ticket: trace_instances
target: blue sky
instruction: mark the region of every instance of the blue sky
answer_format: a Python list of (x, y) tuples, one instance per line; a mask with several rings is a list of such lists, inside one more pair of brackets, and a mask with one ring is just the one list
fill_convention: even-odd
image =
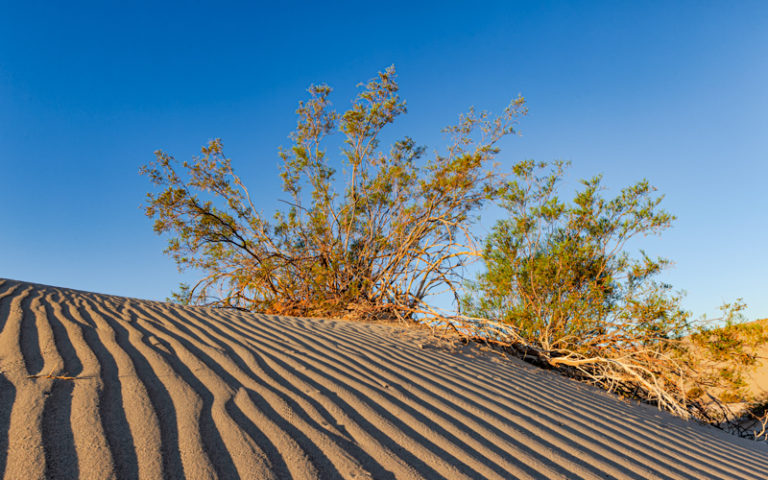
[[(440, 130), (470, 106), (499, 111), (518, 93), (527, 98), (530, 114), (520, 124), (520, 136), (504, 144), (500, 160), (505, 166), (526, 158), (572, 161), (572, 179), (603, 173), (610, 192), (646, 177), (666, 195), (664, 205), (680, 219), (660, 238), (647, 238), (637, 244), (676, 263), (664, 278), (687, 293), (685, 305), (697, 315), (715, 316), (722, 301), (745, 297), (751, 318), (768, 316), (768, 193), (768, 2), (392, 2), (371, 4), (334, 2), (215, 3), (19, 2), (1, 2), (0, 14), (0, 276), (133, 297), (164, 299), (184, 277), (162, 252), (166, 240), (155, 235), (140, 207), (150, 184), (137, 171), (160, 148), (182, 159), (190, 158), (209, 138), (222, 137), (228, 155), (267, 212), (273, 210), (280, 195), (277, 151), (295, 125), (294, 109), (310, 84), (326, 82), (335, 88), (334, 102), (340, 109), (348, 105), (357, 84), (394, 63), (410, 112), (393, 128), (393, 134), (410, 134), (421, 144), (440, 147)], [(488, 230), (496, 213), (490, 210), (477, 231)]]

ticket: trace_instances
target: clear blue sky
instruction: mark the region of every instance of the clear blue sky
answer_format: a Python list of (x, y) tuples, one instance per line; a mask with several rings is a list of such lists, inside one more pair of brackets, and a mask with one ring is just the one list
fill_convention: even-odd
[[(269, 6), (220, 2), (148, 3), (0, 2), (0, 276), (127, 296), (163, 300), (182, 279), (171, 259), (161, 253), (166, 240), (156, 236), (140, 207), (149, 184), (137, 171), (159, 147), (182, 159), (190, 158), (209, 138), (222, 137), (229, 156), (268, 212), (280, 197), (277, 150), (295, 125), (294, 109), (311, 83), (327, 82), (335, 88), (334, 103), (343, 109), (360, 83), (394, 63), (410, 110), (394, 130), (412, 135), (420, 144), (440, 145), (439, 130), (471, 105), (497, 111), (519, 93), (527, 98), (531, 114), (520, 125), (521, 136), (505, 144), (501, 160), (506, 166), (524, 158), (571, 160), (575, 178), (602, 172), (611, 191), (646, 177), (666, 195), (665, 206), (680, 219), (663, 237), (642, 243), (650, 252), (670, 257), (676, 265), (664, 278), (689, 293), (684, 304), (697, 315), (716, 316), (719, 303), (742, 296), (750, 306), (749, 318), (768, 316), (768, 5), (763, 2), (447, 2), (349, 2), (269, 2)], [(490, 226), (492, 213), (478, 229)]]

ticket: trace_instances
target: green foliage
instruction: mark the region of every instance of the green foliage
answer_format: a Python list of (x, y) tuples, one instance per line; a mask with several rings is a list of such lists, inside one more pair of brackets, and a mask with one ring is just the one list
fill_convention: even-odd
[(696, 368), (701, 375), (701, 382), (722, 401), (726, 403), (749, 402), (756, 400), (749, 390), (745, 376), (750, 369), (757, 366), (760, 351), (768, 342), (768, 329), (765, 321), (747, 322), (741, 313), (747, 306), (739, 299), (732, 303), (726, 303), (721, 307), (722, 315), (714, 325), (704, 319), (697, 324), (692, 326), (691, 333), (687, 339), (690, 344), (690, 355), (696, 358)]
[(662, 197), (654, 195), (655, 190), (645, 180), (624, 189), (613, 200), (601, 197), (601, 176), (585, 180), (570, 204), (557, 195), (567, 165), (561, 161), (552, 164), (524, 161), (514, 167), (514, 177), (506, 186), (500, 202), (510, 216), (499, 221), (486, 241), (483, 257), (486, 268), (475, 286), (477, 298), (466, 298), (465, 305), (470, 313), (482, 317), (502, 320), (515, 326), (521, 335), (548, 350), (601, 345), (609, 335), (624, 343), (652, 332), (667, 335), (679, 335), (686, 323), (686, 315), (678, 306), (678, 296), (672, 293), (669, 286), (652, 280), (669, 262), (662, 258), (652, 259), (643, 252), (634, 259), (625, 250), (626, 242), (638, 235), (657, 234), (670, 226), (675, 217), (659, 208)]
[[(498, 118), (472, 110), (446, 131), (449, 141), (444, 153), (427, 158), (425, 149), (406, 136), (385, 150), (380, 145), (380, 133), (406, 111), (406, 103), (399, 97), (394, 68), (390, 67), (363, 86), (348, 111), (337, 113), (330, 103), (331, 88), (325, 85), (309, 87), (309, 99), (299, 103), (297, 125), (290, 148), (280, 150), (283, 189), (290, 198), (282, 201), (288, 206), (268, 218), (256, 209), (246, 188), (223, 153), (221, 140), (214, 140), (202, 149), (202, 156), (180, 165), (168, 154), (156, 151), (156, 160), (141, 169), (161, 191), (148, 194), (146, 214), (155, 220), (155, 232), (171, 235), (167, 250), (181, 268), (192, 268), (206, 272), (204, 279), (181, 293), (181, 298), (194, 303), (211, 303), (273, 313), (316, 316), (351, 316), (369, 318), (408, 318), (433, 311), (424, 298), (444, 290), (456, 292), (462, 267), (476, 253), (475, 240), (468, 228), (480, 206), (499, 195), (500, 182), (492, 161), (498, 153), (497, 141), (513, 133), (518, 117), (526, 113), (523, 98), (516, 98)], [(340, 158), (332, 159), (326, 150), (327, 138), (338, 131), (345, 139)]]
[(483, 253), (485, 268), (462, 301), (467, 315), (498, 321), (512, 327), (500, 336), (507, 345), (542, 364), (566, 369), (573, 375), (625, 395), (654, 403), (682, 416), (692, 415), (718, 425), (725, 422), (736, 431), (740, 428), (727, 404), (754, 400), (746, 389), (745, 372), (756, 364), (757, 350), (768, 343), (768, 331), (762, 323), (745, 323), (740, 313), (746, 306), (740, 301), (723, 305), (723, 316), (715, 327), (702, 321), (691, 323), (689, 314), (680, 307), (681, 296), (654, 278), (670, 263), (666, 259), (650, 257), (642, 251), (634, 257), (627, 252), (627, 244), (634, 237), (660, 233), (669, 227), (675, 218), (659, 207), (663, 198), (644, 180), (622, 190), (614, 199), (603, 198), (600, 176), (583, 181), (570, 203), (557, 194), (567, 165), (561, 161), (550, 164), (525, 161), (515, 165), (513, 178), (506, 184), (499, 199), (509, 215), (498, 222), (486, 241)]

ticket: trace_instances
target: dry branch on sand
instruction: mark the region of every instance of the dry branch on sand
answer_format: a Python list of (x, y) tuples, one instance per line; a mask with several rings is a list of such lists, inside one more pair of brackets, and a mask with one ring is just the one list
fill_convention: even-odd
[[(652, 404), (681, 418), (691, 418), (717, 427), (742, 437), (758, 440), (768, 440), (768, 410), (765, 403), (755, 402), (726, 403), (714, 388), (721, 385), (716, 377), (723, 371), (707, 366), (700, 350), (696, 356), (690, 356), (691, 339), (668, 340), (662, 348), (657, 342), (653, 347), (636, 345), (624, 348), (617, 340), (605, 339), (606, 348), (596, 349), (588, 354), (568, 349), (547, 350), (526, 340), (514, 327), (482, 319), (453, 317), (431, 324), (432, 334), (441, 338), (450, 337), (457, 338), (464, 342), (474, 342), (487, 345), (540, 367), (554, 370), (569, 377), (594, 385), (625, 398), (629, 398)], [(708, 393), (693, 397), (689, 393), (696, 388), (707, 389)]]

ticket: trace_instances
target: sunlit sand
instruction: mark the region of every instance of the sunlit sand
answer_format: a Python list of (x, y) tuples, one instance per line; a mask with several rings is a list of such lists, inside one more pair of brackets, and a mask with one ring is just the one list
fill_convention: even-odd
[(7, 479), (62, 478), (219, 478), (223, 479), (314, 478), (446, 478), (619, 478), (764, 479), (768, 470), (767, 447), (671, 416), (646, 405), (624, 402), (609, 394), (515, 360), (504, 359), (473, 347), (455, 348), (428, 337), (426, 332), (394, 326), (325, 320), (278, 317), (109, 296), (0, 279), (0, 476)]

